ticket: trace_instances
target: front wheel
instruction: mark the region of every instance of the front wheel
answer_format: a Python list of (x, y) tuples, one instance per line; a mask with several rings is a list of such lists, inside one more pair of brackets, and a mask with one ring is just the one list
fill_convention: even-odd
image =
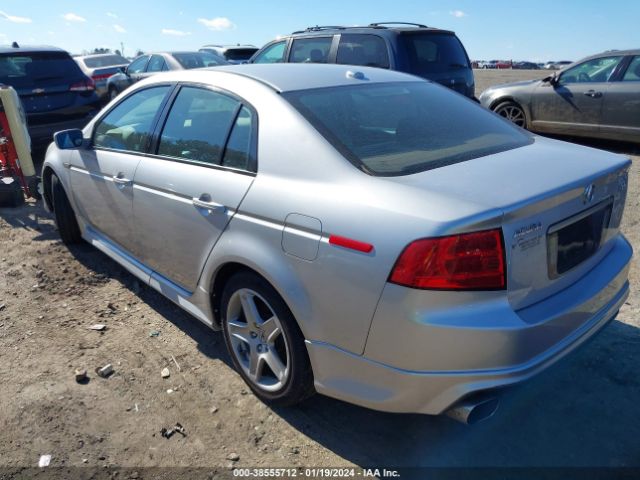
[(114, 99), (118, 96), (118, 92), (117, 92), (116, 88), (113, 87), (109, 89), (109, 99), (110, 101)]
[(523, 109), (516, 103), (511, 101), (507, 101), (499, 104), (492, 110), (496, 113), (507, 119), (518, 126), (522, 128), (526, 128), (526, 117)]
[(312, 371), (304, 342), (304, 338), (293, 316), (282, 299), (271, 285), (256, 274), (244, 272), (235, 275), (229, 280), (223, 291), (220, 310), (225, 343), (236, 369), (255, 394), (262, 400), (274, 405), (285, 406), (299, 403), (314, 393)]

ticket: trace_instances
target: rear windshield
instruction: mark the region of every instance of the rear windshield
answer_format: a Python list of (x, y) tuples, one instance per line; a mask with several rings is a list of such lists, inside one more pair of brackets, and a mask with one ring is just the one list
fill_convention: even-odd
[(227, 60), (237, 61), (248, 60), (259, 48), (235, 48), (233, 49), (229, 49), (225, 51), (224, 55)]
[(288, 92), (283, 95), (316, 129), (348, 159), (362, 170), (372, 175), (389, 176), (405, 175), (440, 167), (519, 147), (531, 143), (533, 137), (509, 122), (491, 113), (472, 101), (441, 86), (425, 82), (400, 82), (336, 87)]
[(461, 43), (455, 35), (450, 34), (430, 33), (420, 34), (413, 33), (400, 35), (400, 42), (403, 45), (408, 57), (410, 72), (419, 75), (448, 72), (455, 69), (469, 67), (469, 63), (466, 55)]
[(81, 59), (87, 68), (96, 68), (107, 67), (117, 65), (125, 65), (129, 63), (129, 61), (123, 57), (119, 55), (105, 55), (107, 56), (96, 57), (92, 57)]
[(62, 80), (75, 79), (82, 76), (78, 66), (66, 52), (40, 52), (38, 53), (19, 53), (0, 56), (0, 83), (4, 83), (17, 88), (57, 84)]
[(180, 64), (184, 69), (189, 69), (211, 67), (228, 64), (227, 62), (220, 56), (207, 52), (190, 52), (188, 53), (174, 53), (172, 55)]

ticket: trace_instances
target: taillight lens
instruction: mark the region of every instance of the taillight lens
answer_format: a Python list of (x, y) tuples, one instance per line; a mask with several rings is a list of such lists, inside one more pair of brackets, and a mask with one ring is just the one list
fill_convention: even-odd
[(88, 77), (86, 80), (72, 84), (70, 86), (69, 90), (76, 92), (90, 92), (95, 90), (95, 84), (93, 80)]
[(417, 240), (408, 245), (397, 260), (390, 276), (390, 282), (415, 288), (426, 289), (459, 290), (493, 290), (506, 288), (504, 251), (501, 229)]
[(97, 81), (107, 79), (113, 75), (112, 73), (109, 73), (105, 74), (101, 74), (93, 75), (91, 78), (95, 81), (93, 82)]

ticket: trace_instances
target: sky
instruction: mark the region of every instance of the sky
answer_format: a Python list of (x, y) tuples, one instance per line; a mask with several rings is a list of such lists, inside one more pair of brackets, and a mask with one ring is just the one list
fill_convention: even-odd
[(22, 45), (55, 45), (75, 54), (98, 47), (120, 49), (124, 44), (124, 55), (133, 56), (137, 51), (196, 50), (204, 44), (252, 44), (260, 46), (277, 37), (312, 25), (362, 25), (382, 21), (403, 21), (420, 23), (455, 31), (472, 59), (529, 60), (539, 62), (553, 60), (576, 60), (588, 55), (611, 49), (640, 48), (640, 2), (635, 0), (531, 0), (527, 2), (516, 0), (314, 0), (273, 0), (269, 1), (249, 0), (222, 1), (210, 0), (155, 1), (145, 0), (74, 1), (68, 0), (1, 0), (0, 5), (0, 45), (16, 41)]

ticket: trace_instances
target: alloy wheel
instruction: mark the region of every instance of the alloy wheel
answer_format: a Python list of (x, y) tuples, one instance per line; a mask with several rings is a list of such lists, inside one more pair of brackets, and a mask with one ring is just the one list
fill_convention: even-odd
[(507, 119), (521, 128), (525, 128), (526, 124), (525, 115), (523, 110), (518, 106), (512, 103), (504, 105), (498, 107), (495, 112)]
[(226, 315), (227, 320), (225, 324), (231, 345), (231, 351), (240, 365), (248, 379), (258, 388), (270, 392), (279, 391), (286, 383), (290, 374), (290, 356), (284, 330), (280, 321), (274, 310), (263, 297), (253, 290), (247, 288), (243, 288), (234, 292), (229, 300)]

